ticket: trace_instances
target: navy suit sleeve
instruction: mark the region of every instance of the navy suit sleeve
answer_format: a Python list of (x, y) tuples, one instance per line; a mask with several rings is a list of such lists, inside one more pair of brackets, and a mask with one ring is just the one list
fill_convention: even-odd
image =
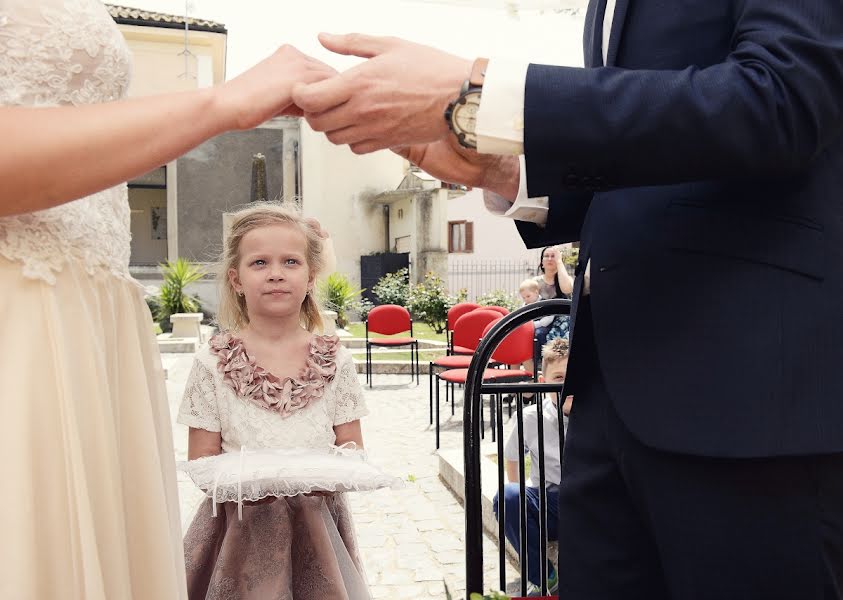
[(585, 217), (592, 198), (592, 192), (569, 192), (549, 196), (549, 207), (546, 224), (542, 227), (534, 223), (522, 221), (515, 221), (519, 233), (528, 248), (534, 248), (581, 240), (580, 234)]
[(528, 165), (528, 187), (532, 196), (553, 194), (567, 189), (599, 189), (668, 184), (707, 179), (794, 173), (804, 170), (843, 130), (843, 1), (734, 0), (734, 28), (728, 55), (722, 62), (702, 68), (692, 66), (678, 70), (628, 70), (612, 67), (590, 69), (529, 65), (525, 99), (525, 153)]

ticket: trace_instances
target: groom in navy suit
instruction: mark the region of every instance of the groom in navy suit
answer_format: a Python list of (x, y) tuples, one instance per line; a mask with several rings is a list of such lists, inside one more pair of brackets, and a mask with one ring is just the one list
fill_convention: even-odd
[(529, 247), (579, 240), (581, 259), (577, 269), (569, 383), (576, 398), (570, 419), (560, 495), (560, 596), (569, 599), (829, 600), (843, 598), (843, 2), (839, 0), (591, 0), (585, 17), (584, 68), (519, 64), (496, 59), (470, 61), (402, 40), (354, 35), (321, 37), (328, 49), (371, 59), (327, 81), (295, 89), (294, 97), (313, 128), (360, 154), (390, 147), (440, 179), (485, 188), (488, 208), (513, 218)]

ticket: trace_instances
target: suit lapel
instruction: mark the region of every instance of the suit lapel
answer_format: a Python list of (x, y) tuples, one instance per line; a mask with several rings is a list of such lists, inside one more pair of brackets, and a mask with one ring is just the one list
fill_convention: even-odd
[[(618, 50), (628, 7), (632, 0), (616, 0), (616, 6), (609, 39), (609, 44), (607, 56), (606, 66), (615, 66), (616, 64)], [(602, 23), (601, 25), (601, 36), (602, 34)]]
[(585, 17), (583, 45), (584, 55), (584, 66), (588, 68), (602, 66), (602, 25), (606, 7), (607, 0), (590, 0)]

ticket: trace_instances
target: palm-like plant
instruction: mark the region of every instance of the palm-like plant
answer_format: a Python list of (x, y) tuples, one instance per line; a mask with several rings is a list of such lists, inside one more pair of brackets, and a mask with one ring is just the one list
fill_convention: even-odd
[(161, 289), (155, 318), (163, 328), (167, 327), (170, 315), (178, 313), (199, 312), (199, 299), (187, 293), (186, 289), (188, 285), (202, 279), (204, 272), (200, 266), (183, 258), (179, 258), (175, 261), (168, 261), (160, 265), (164, 279)]
[(319, 296), (322, 303), (325, 307), (337, 313), (337, 324), (340, 328), (344, 328), (348, 323), (346, 311), (350, 308), (363, 289), (355, 289), (345, 274), (334, 272), (320, 282), (318, 290)]

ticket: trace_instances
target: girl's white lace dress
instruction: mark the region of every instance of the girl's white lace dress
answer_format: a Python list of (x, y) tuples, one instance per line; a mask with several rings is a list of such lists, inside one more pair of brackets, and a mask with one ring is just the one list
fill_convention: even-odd
[[(368, 600), (370, 596), (358, 550), (352, 519), (343, 493), (326, 496), (300, 495), (267, 500), (261, 504), (243, 506), (240, 519), (236, 502), (224, 502), (215, 517), (209, 499), (203, 502), (185, 536), (185, 559), (190, 600)], [(368, 413), (352, 357), (335, 336), (313, 336), (304, 370), (295, 378), (280, 379), (256, 363), (237, 336), (225, 332), (214, 337), (196, 355), (177, 420), (190, 427), (221, 433), (223, 452), (239, 452), (242, 446), (254, 450), (268, 448), (327, 448), (335, 443), (334, 426), (357, 420)]]
[[(168, 600), (186, 597), (172, 436), (164, 380), (150, 316), (140, 288), (128, 273), (130, 241), (126, 186), (120, 186), (55, 208), (25, 215), (0, 218), (0, 338), (2, 342), (0, 407), (2, 472), (0, 495), (8, 503), (0, 515), (4, 549), (0, 561), (0, 598), (43, 600), (58, 598), (97, 600)], [(0, 106), (80, 105), (121, 99), (127, 91), (130, 71), (130, 52), (106, 9), (98, 0), (0, 0)], [(3, 152), (14, 152), (15, 140), (3, 139)]]

